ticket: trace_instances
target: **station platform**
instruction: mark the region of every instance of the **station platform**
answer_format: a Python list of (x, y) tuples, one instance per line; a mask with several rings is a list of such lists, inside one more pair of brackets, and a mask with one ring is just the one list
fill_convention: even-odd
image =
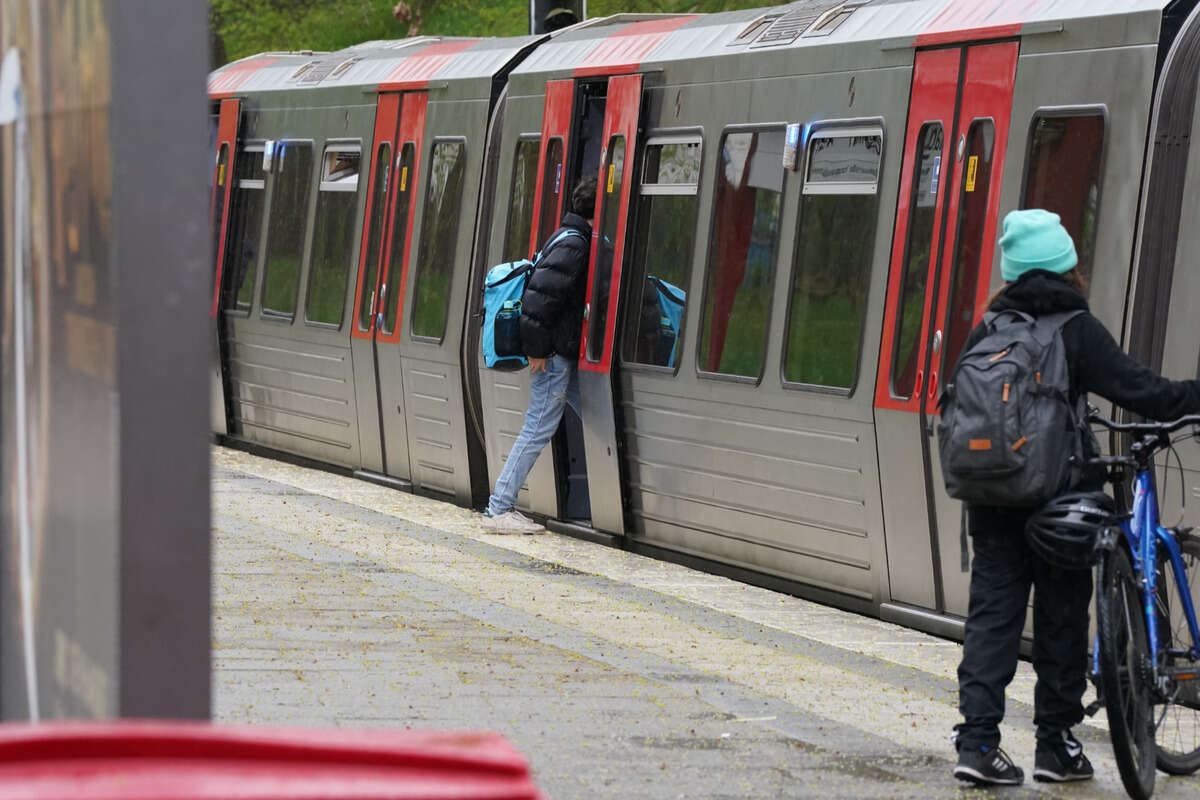
[[(492, 729), (505, 735), (530, 759), (538, 785), (551, 798), (927, 798), (982, 796), (952, 779), (951, 727), (957, 722), (957, 644), (881, 621), (558, 534), (511, 536), (484, 533), (480, 515), (454, 505), (217, 446), (213, 451), (213, 708), (217, 721), (309, 725)], [(1075, 730), (1097, 770), (1095, 781), (1067, 786), (1033, 784), (1001, 792), (1005, 796), (1124, 797), (1101, 715)], [(1033, 765), (1033, 669), (1023, 661), (1010, 691), (1004, 747), (1029, 776)], [(1200, 797), (1200, 776), (1173, 778), (1159, 774), (1156, 798)]]

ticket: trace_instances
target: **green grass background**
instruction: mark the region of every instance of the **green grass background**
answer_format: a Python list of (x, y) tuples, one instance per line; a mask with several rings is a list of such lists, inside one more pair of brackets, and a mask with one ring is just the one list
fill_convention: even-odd
[[(337, 50), (356, 43), (376, 39), (401, 39), (411, 34), (434, 35), (507, 36), (528, 34), (528, 0), (408, 0), (408, 5), (421, 19), (416, 29), (395, 19), (392, 12), (397, 0), (212, 0), (210, 14), (213, 38), (213, 67), (263, 51), (311, 49), (316, 50)], [(589, 19), (624, 12), (657, 13), (703, 13), (775, 5), (761, 0), (588, 0)]]

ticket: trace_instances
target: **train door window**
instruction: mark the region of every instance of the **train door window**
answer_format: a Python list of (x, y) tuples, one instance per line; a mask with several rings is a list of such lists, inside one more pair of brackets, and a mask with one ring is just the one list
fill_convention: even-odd
[(394, 188), (396, 195), (393, 204), (392, 232), (388, 266), (382, 285), (384, 293), (383, 302), (384, 310), (383, 333), (390, 334), (395, 330), (398, 301), (400, 294), (397, 284), (402, 273), (408, 230), (413, 182), (413, 169), (415, 153), (415, 146), (413, 142), (406, 142), (402, 147), (395, 171), (397, 183)]
[(784, 133), (781, 129), (729, 132), (723, 136), (718, 153), (715, 196), (705, 284), (704, 316), (700, 328), (698, 366), (700, 371), (758, 380), (764, 361), (773, 271), (778, 246), (784, 175), (782, 164)]
[(891, 392), (897, 398), (910, 398), (915, 389), (920, 332), (922, 327), (927, 280), (934, 246), (932, 240), (938, 196), (942, 181), (941, 159), (944, 132), (941, 123), (927, 123), (920, 131), (917, 150), (921, 155), (915, 167), (917, 171), (912, 180), (913, 193), (901, 281), (901, 295), (898, 312), (898, 330), (892, 355)]
[(825, 130), (810, 137), (808, 163), (800, 210), (800, 224), (794, 263), (783, 370), (784, 382), (851, 390), (857, 376), (878, 209), (877, 193), (883, 140), (878, 128)]
[(1076, 244), (1079, 258), (1078, 268), (1086, 276), (1090, 276), (1094, 257), (1106, 123), (1106, 113), (1101, 107), (1068, 111), (1047, 111), (1036, 114), (1032, 122), (1022, 208), (1043, 208), (1058, 214)]
[(955, 364), (970, 332), (974, 326), (980, 261), (984, 245), (983, 236), (988, 217), (988, 205), (995, 133), (994, 123), (989, 119), (977, 119), (971, 123), (967, 136), (967, 145), (964, 158), (966, 164), (961, 185), (956, 231), (957, 237), (951, 269), (949, 303), (944, 324), (944, 346), (942, 350), (942, 375)]
[(226, 254), (228, 275), (225, 308), (248, 313), (253, 297), (265, 204), (265, 183), (266, 173), (263, 169), (263, 145), (259, 144), (244, 149), (235, 161), (233, 194)]
[(630, 362), (672, 368), (677, 365), (687, 290), (690, 284), (697, 211), (697, 193), (701, 162), (702, 140), (693, 136), (656, 136), (649, 139), (645, 147), (629, 279), (630, 303), (626, 320), (625, 359)]
[(451, 281), (453, 276), (463, 183), (465, 141), (461, 140), (435, 140), (432, 150), (418, 261), (416, 267), (412, 313), (412, 332), (415, 337), (438, 342), (443, 338), (446, 325)]
[(340, 326), (343, 318), (346, 285), (354, 250), (358, 181), (361, 163), (361, 152), (358, 146), (339, 144), (328, 147), (323, 154), (322, 169), (314, 221), (314, 234), (306, 308), (306, 320), (311, 323)]
[(278, 148), (265, 257), (262, 308), (265, 315), (291, 320), (294, 316), (298, 292), (302, 258), (307, 232), (308, 209), (313, 177), (313, 147), (311, 143), (284, 141)]
[(382, 142), (377, 149), (371, 196), (371, 208), (369, 220), (362, 290), (364, 301), (360, 303), (358, 327), (362, 332), (371, 328), (371, 317), (375, 310), (375, 296), (381, 245), (385, 230), (386, 210), (392, 150), (390, 142)]
[(596, 259), (590, 303), (587, 357), (590, 361), (598, 362), (603, 352), (608, 310), (612, 267), (619, 222), (625, 158), (625, 140), (623, 136), (615, 136), (610, 139), (602, 186), (598, 186), (598, 193), (603, 193), (602, 211), (599, 228), (600, 238)]
[(538, 246), (539, 248), (559, 225), (559, 205), (564, 183), (564, 163), (563, 140), (555, 136), (547, 145), (545, 169), (543, 179), (540, 219), (538, 223)]
[(533, 203), (535, 196), (538, 151), (540, 142), (538, 137), (523, 137), (517, 142), (514, 160), (512, 181), (509, 198), (509, 209), (503, 253), (503, 261), (519, 260), (528, 256), (533, 219)]
[(229, 155), (230, 149), (228, 143), (221, 143), (216, 159), (216, 188), (213, 201), (211, 223), (211, 230), (213, 237), (213, 246), (212, 253), (218, 253), (220, 245), (221, 228), (224, 217), (226, 194), (225, 190), (226, 182), (231, 179), (228, 170)]

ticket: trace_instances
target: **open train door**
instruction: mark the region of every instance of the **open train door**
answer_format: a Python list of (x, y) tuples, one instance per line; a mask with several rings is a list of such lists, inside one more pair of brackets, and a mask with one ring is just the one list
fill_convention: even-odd
[(240, 100), (226, 99), (219, 103), (217, 136), (210, 208), (210, 229), (215, 240), (212, 255), (214, 260), (213, 293), (210, 316), (213, 321), (211, 330), (212, 346), (210, 370), (211, 402), (211, 422), (214, 432), (224, 435), (228, 432), (229, 397), (222, 370), (224, 341), (224, 335), (220, 328), (222, 321), (219, 310), (223, 265), (228, 228), (233, 169), (240, 115)]
[(622, 454), (613, 371), (615, 335), (630, 201), (634, 182), (634, 158), (641, 102), (642, 75), (636, 74), (609, 78), (596, 202), (594, 227), (579, 366), (581, 413), (593, 528), (620, 536), (626, 533), (620, 467)]
[[(547, 81), (544, 102), (528, 250), (524, 255), (532, 256), (557, 227), (567, 208), (567, 154), (571, 145), (575, 91), (575, 80)], [(481, 387), (486, 385), (484, 405), (487, 419), (489, 487), (494, 487), (513, 444), (522, 427), (530, 395), (528, 370), (509, 372), (486, 370), (481, 373)], [(518, 507), (552, 518), (562, 518), (553, 447), (547, 447), (539, 457), (518, 494)]]
[(875, 407), (891, 598), (882, 610), (885, 617), (912, 624), (912, 616), (928, 617), (965, 617), (967, 611), (969, 543), (965, 542), (963, 506), (945, 494), (938, 457), (936, 434), (938, 394), (986, 300), (992, 270), (1004, 160), (1009, 131), (1018, 48), (1016, 41), (921, 51), (916, 56), (900, 188)]

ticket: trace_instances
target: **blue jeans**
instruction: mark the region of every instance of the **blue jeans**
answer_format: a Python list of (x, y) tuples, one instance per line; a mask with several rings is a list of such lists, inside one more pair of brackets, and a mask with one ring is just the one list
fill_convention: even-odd
[(578, 413), (580, 408), (577, 361), (554, 355), (548, 359), (545, 372), (532, 373), (530, 401), (523, 426), (515, 441), (489, 500), (488, 508), (493, 516), (508, 512), (515, 506), (519, 492), (542, 450), (555, 434), (567, 404)]

